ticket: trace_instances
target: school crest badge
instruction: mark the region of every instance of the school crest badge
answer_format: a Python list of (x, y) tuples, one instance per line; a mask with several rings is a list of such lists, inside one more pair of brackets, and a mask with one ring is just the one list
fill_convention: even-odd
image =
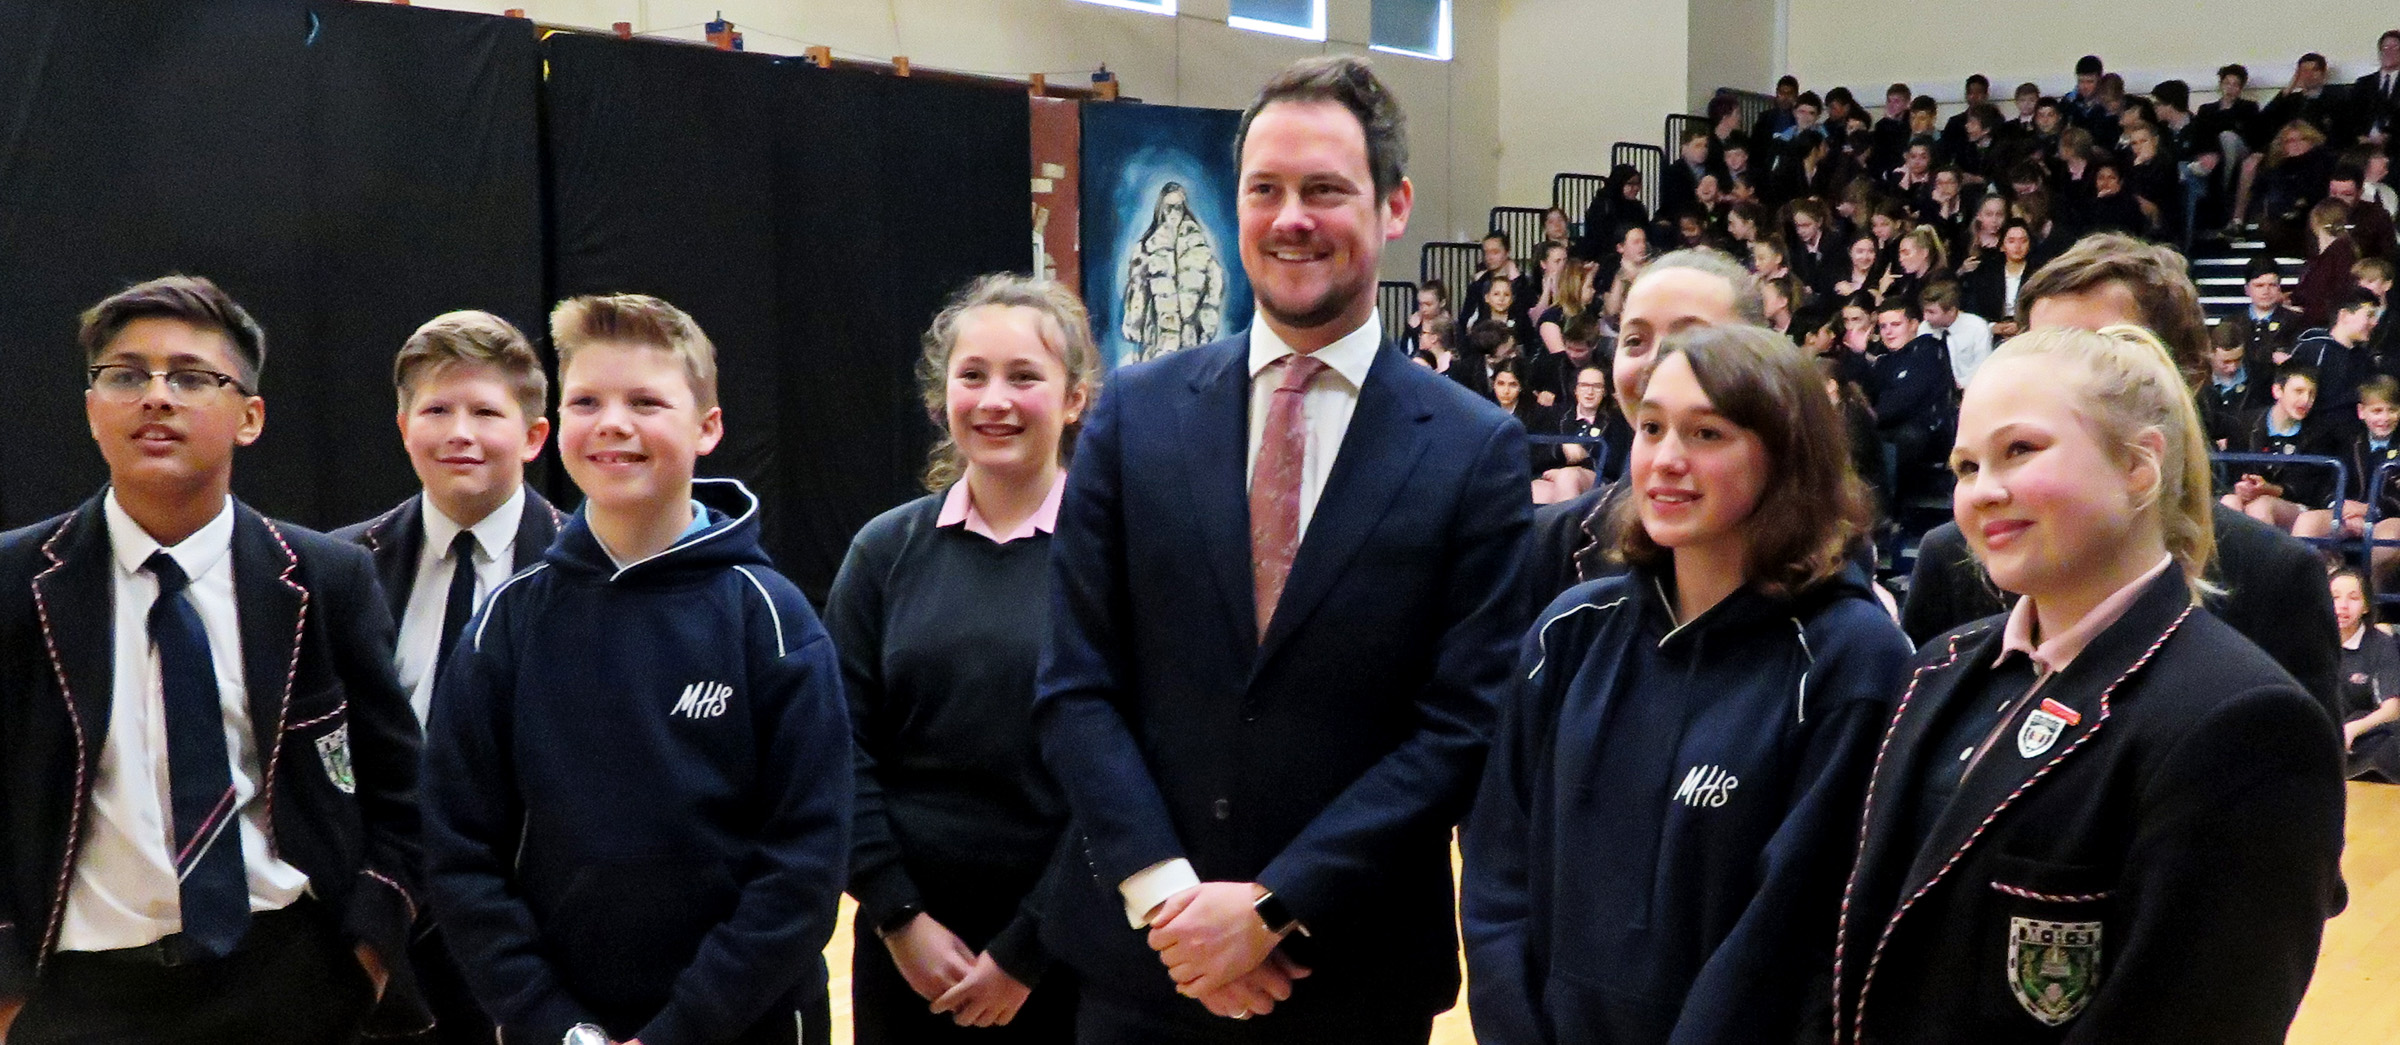
[(2011, 917), (2006, 970), (2010, 992), (2029, 1015), (2047, 1026), (2059, 1026), (2078, 1015), (2088, 1004), (2100, 980), (2102, 953), (2102, 926), (2100, 922), (2063, 922)]
[(346, 722), (331, 732), (317, 739), (315, 745), (321, 761), (330, 781), (344, 793), (355, 793), (355, 781), (348, 737), (348, 727)]
[(2043, 708), (2037, 708), (2030, 712), (2017, 734), (2016, 745), (2021, 757), (2029, 759), (2045, 754), (2052, 748), (2068, 723), (2063, 719)]

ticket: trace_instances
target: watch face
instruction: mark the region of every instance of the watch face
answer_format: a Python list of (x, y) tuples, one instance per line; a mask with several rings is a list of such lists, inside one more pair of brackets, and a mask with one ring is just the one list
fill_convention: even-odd
[(604, 1032), (592, 1025), (586, 1024), (571, 1028), (565, 1036), (563, 1045), (610, 1045)]

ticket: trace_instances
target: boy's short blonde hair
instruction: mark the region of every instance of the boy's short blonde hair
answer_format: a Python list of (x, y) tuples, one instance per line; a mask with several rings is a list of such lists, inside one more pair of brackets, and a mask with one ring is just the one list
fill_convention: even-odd
[(400, 410), (408, 411), (422, 381), (455, 365), (483, 365), (496, 370), (509, 385), (527, 424), (544, 417), (549, 384), (540, 360), (523, 334), (506, 320), (487, 312), (469, 310), (446, 313), (423, 324), (405, 342), (394, 364), (394, 382)]
[(682, 364), (693, 391), (698, 412), (704, 413), (718, 405), (716, 364), (712, 342), (687, 313), (658, 298), (639, 294), (582, 295), (562, 302), (554, 308), (550, 320), (552, 343), (558, 354), (562, 377), (577, 352), (594, 343), (611, 343), (659, 349), (673, 354)]

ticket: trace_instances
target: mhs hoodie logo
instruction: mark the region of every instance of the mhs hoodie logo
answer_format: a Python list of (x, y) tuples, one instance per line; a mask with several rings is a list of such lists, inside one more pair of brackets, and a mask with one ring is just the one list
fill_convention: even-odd
[(671, 710), (670, 715), (681, 715), (692, 719), (711, 718), (723, 715), (727, 709), (733, 690), (730, 685), (716, 682), (699, 682), (685, 686), (680, 698)]
[(1694, 807), (1717, 808), (1726, 804), (1732, 791), (1738, 786), (1738, 778), (1718, 766), (1704, 765), (1690, 769), (1674, 797), (1675, 801)]

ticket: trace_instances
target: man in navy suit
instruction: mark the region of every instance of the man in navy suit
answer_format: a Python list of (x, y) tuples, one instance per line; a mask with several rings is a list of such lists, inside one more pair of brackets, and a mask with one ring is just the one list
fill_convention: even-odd
[(1046, 760), (1071, 804), (1072, 828), (1044, 889), (1044, 941), (1084, 978), (1077, 1039), (1091, 1043), (1424, 1041), (1459, 987), (1448, 840), (1480, 773), (1492, 719), (1527, 619), (1516, 585), (1530, 512), (1522, 426), (1450, 381), (1376, 347), (1375, 280), (1383, 244), (1403, 234), (1412, 204), (1398, 104), (1357, 56), (1306, 59), (1276, 76), (1245, 115), (1238, 138), (1240, 243), (1261, 319), (1247, 334), (1118, 371), (1082, 433), (1054, 540), (1052, 633), (1039, 673), (1034, 713)]
[(420, 1032), (429, 1022), (405, 957), (415, 915), (417, 729), (392, 671), (392, 628), (366, 551), (262, 516), (228, 494), (234, 452), (261, 434), (263, 335), (242, 308), (207, 279), (172, 276), (128, 288), (84, 314), (89, 429), (109, 466), (110, 485), (67, 514), (0, 536), (0, 887), (0, 1036), (13, 1043), (335, 1043)]

